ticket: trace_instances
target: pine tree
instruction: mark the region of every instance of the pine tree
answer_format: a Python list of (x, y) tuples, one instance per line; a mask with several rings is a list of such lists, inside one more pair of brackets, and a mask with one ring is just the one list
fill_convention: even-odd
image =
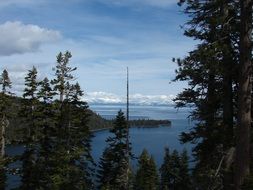
[(172, 189), (177, 189), (180, 182), (180, 159), (179, 154), (177, 150), (174, 150), (171, 155), (170, 158), (171, 160), (170, 165), (171, 171), (170, 169), (171, 173), (171, 185)]
[(74, 68), (67, 66), (69, 65), (69, 61), (72, 56), (71, 52), (67, 51), (63, 54), (61, 51), (57, 56), (57, 64), (55, 68), (52, 69), (56, 71), (55, 72), (56, 79), (53, 80), (54, 88), (54, 90), (58, 91), (59, 97), (59, 101), (62, 102), (63, 102), (64, 99), (64, 95), (66, 95), (66, 83), (74, 79), (73, 75), (71, 73), (77, 69), (75, 66)]
[(88, 127), (89, 115), (87, 110), (88, 106), (86, 102), (82, 101), (83, 92), (78, 83), (74, 84), (70, 84), (74, 79), (72, 72), (77, 69), (69, 66), (69, 62), (72, 55), (68, 50), (65, 54), (59, 53), (57, 57), (57, 64), (54, 70), (56, 78), (51, 82), (54, 86), (55, 93), (59, 94), (59, 100), (55, 101), (56, 115), (56, 139), (54, 147), (54, 152), (52, 160), (54, 167), (50, 177), (52, 181), (53, 189), (92, 189), (93, 187), (90, 174), (92, 174), (91, 168), (93, 164), (92, 158), (90, 152), (91, 151), (90, 140), (91, 135)]
[(5, 140), (6, 142), (5, 135), (6, 127), (8, 127), (8, 123), (9, 123), (7, 114), (7, 109), (9, 105), (10, 104), (8, 100), (8, 95), (11, 93), (7, 90), (11, 88), (11, 82), (9, 78), (7, 70), (4, 70), (1, 76), (0, 80), (0, 84), (2, 88), (1, 95), (0, 93), (1, 99), (0, 106), (1, 124), (1, 152), (0, 157), (3, 158), (4, 158), (5, 154)]
[(37, 179), (35, 178), (36, 170), (36, 157), (37, 157), (36, 153), (37, 147), (36, 149), (36, 144), (38, 140), (39, 129), (38, 126), (38, 99), (37, 95), (38, 89), (37, 90), (38, 85), (37, 78), (37, 70), (34, 66), (31, 70), (29, 70), (27, 75), (25, 78), (25, 87), (23, 95), (24, 99), (23, 100), (23, 105), (20, 114), (23, 118), (25, 123), (27, 123), (27, 131), (25, 141), (24, 141), (26, 146), (25, 150), (22, 156), (22, 163), (23, 161), (22, 170), (22, 180), (21, 189), (35, 189), (37, 183)]
[(36, 139), (38, 134), (37, 133), (38, 131), (35, 119), (36, 117), (36, 110), (38, 102), (37, 92), (38, 92), (37, 70), (34, 66), (33, 66), (33, 67), (30, 71), (29, 69), (27, 75), (25, 78), (25, 87), (23, 95), (24, 100), (23, 103), (23, 108), (21, 111), (21, 116), (23, 116), (26, 121), (30, 124), (28, 128), (27, 140), (30, 141), (34, 141), (38, 140)]
[(165, 154), (164, 158), (163, 163), (161, 166), (160, 171), (161, 176), (160, 189), (163, 190), (169, 190), (169, 189), (171, 182), (171, 162), (169, 148), (165, 148)]
[(191, 190), (192, 188), (192, 186), (191, 177), (189, 173), (189, 158), (186, 149), (184, 149), (180, 156), (179, 163), (179, 174), (180, 180), (178, 184), (178, 187), (174, 189), (182, 190), (186, 190), (184, 189)]
[(172, 154), (169, 153), (169, 149), (165, 147), (165, 152), (164, 161), (160, 169), (161, 176), (161, 180), (160, 189), (162, 190), (166, 189), (183, 190), (187, 189), (188, 190), (192, 189), (192, 186), (191, 177), (189, 173), (189, 168), (188, 164), (189, 160), (186, 149), (185, 151), (184, 149), (180, 156), (176, 150), (174, 150)]
[[(183, 133), (181, 137), (182, 142), (195, 142), (202, 138), (201, 142), (197, 143), (193, 150), (197, 162), (193, 172), (195, 179), (195, 183), (198, 184), (198, 188), (202, 189), (212, 186), (209, 181), (221, 181), (220, 187), (224, 185), (224, 188), (229, 189), (232, 182), (228, 177), (223, 175), (231, 175), (222, 167), (219, 171), (219, 175), (216, 175), (215, 180), (212, 179), (220, 162), (234, 143), (234, 116), (237, 111), (235, 103), (237, 95), (238, 73), (237, 75), (238, 57), (238, 42), (239, 38), (238, 23), (238, 2), (229, 0), (201, 1), (193, 1), (183, 0), (179, 2), (184, 5), (184, 11), (190, 18), (185, 28), (185, 35), (194, 39), (199, 40), (199, 45), (182, 60), (177, 60), (179, 67), (177, 74), (176, 80), (188, 81), (189, 87), (177, 96), (176, 101), (178, 107), (189, 105), (194, 105), (195, 109), (192, 113), (192, 118), (196, 120), (196, 124), (189, 133)], [(225, 176), (223, 178), (216, 176)]]
[(148, 152), (144, 149), (142, 153), (139, 158), (138, 167), (136, 175), (135, 183), (134, 188), (136, 190), (157, 190), (159, 186), (159, 181), (157, 172), (156, 165), (152, 156), (149, 156)]
[[(70, 89), (69, 100), (70, 98), (70, 123), (68, 127), (69, 133), (70, 133), (69, 138), (67, 143), (70, 148), (70, 155), (72, 155), (71, 161), (71, 165), (76, 168), (72, 173), (71, 177), (72, 183), (76, 185), (76, 189), (93, 189), (92, 177), (93, 173), (92, 168), (94, 165), (93, 159), (91, 155), (91, 148), (90, 139), (92, 135), (89, 130), (88, 124), (89, 120), (88, 106), (86, 102), (82, 100), (83, 94), (84, 94), (78, 82), (76, 84), (71, 86)], [(74, 171), (74, 176), (73, 174)]]
[(71, 72), (77, 69), (69, 67), (70, 59), (72, 56), (70, 52), (66, 51), (64, 54), (60, 52), (57, 56), (57, 61), (56, 65), (53, 69), (55, 72), (55, 76), (56, 78), (52, 81), (54, 93), (59, 95), (59, 99), (55, 101), (55, 112), (56, 133), (55, 144), (53, 148), (54, 152), (52, 159), (52, 164), (54, 165), (52, 173), (50, 177), (52, 181), (53, 188), (57, 189), (66, 188), (70, 188), (71, 184), (71, 178), (70, 173), (71, 167), (69, 163), (71, 158), (69, 142), (70, 136), (69, 125), (70, 127), (70, 101), (69, 96), (70, 84), (69, 82), (74, 78)]
[(109, 131), (114, 135), (105, 140), (108, 144), (107, 148), (104, 150), (102, 158), (100, 160), (98, 173), (97, 178), (98, 176), (99, 189), (109, 189), (113, 190), (120, 189), (124, 190), (128, 189), (127, 179), (128, 179), (127, 172), (128, 168), (128, 159), (130, 155), (126, 155), (128, 151), (127, 150), (127, 125), (126, 120), (123, 113), (120, 109), (117, 116), (113, 128)]
[(40, 136), (38, 142), (39, 146), (38, 147), (38, 151), (36, 165), (36, 172), (34, 176), (37, 180), (36, 189), (52, 189), (52, 182), (50, 178), (52, 171), (53, 166), (51, 162), (52, 156), (54, 153), (54, 146), (55, 142), (54, 140), (56, 135), (55, 126), (55, 112), (53, 100), (54, 93), (51, 87), (50, 82), (47, 78), (43, 78), (45, 79), (38, 83), (40, 88), (37, 94), (38, 98), (41, 102), (38, 106), (38, 112), (40, 113), (39, 118), (39, 123), (38, 123), (40, 131)]
[(8, 127), (9, 123), (8, 107), (10, 106), (9, 96), (7, 95), (11, 94), (9, 90), (11, 87), (11, 83), (7, 70), (4, 70), (0, 77), (0, 81), (1, 89), (2, 89), (0, 95), (0, 120), (1, 118), (0, 125), (0, 146), (1, 150), (0, 155), (0, 190), (5, 189), (6, 175), (6, 167), (7, 161), (5, 152), (6, 140), (6, 128)]

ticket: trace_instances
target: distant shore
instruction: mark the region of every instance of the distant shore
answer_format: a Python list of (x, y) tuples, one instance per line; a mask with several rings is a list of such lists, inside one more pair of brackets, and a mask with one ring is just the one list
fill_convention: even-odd
[[(150, 128), (167, 127), (171, 127), (171, 121), (169, 120), (157, 120), (143, 119), (140, 119), (136, 120), (131, 120), (129, 121), (130, 127), (131, 128)], [(95, 129), (89, 130), (93, 133), (106, 130), (108, 130), (112, 127), (106, 127), (102, 128)], [(106, 120), (109, 122), (112, 124), (113, 124), (113, 120)]]

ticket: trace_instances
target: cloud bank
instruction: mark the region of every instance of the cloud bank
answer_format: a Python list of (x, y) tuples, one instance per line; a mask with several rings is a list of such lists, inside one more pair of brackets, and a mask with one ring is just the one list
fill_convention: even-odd
[(49, 43), (57, 41), (61, 38), (60, 32), (43, 28), (42, 28), (36, 25), (32, 25), (30, 24), (26, 25), (21, 22), (12, 22), (8, 21), (3, 24), (0, 25), (0, 36), (3, 36), (3, 38), (0, 38), (0, 55), (7, 56), (9, 56), (15, 54), (23, 54), (29, 52), (35, 52), (39, 50), (40, 46), (44, 43)]
[[(134, 94), (129, 97), (130, 104), (143, 105), (168, 105), (173, 104), (173, 99), (176, 97), (173, 95), (148, 95), (138, 94)], [(122, 104), (126, 103), (126, 97), (120, 96), (112, 93), (102, 92), (91, 92), (86, 94), (84, 100), (88, 102), (90, 104)]]

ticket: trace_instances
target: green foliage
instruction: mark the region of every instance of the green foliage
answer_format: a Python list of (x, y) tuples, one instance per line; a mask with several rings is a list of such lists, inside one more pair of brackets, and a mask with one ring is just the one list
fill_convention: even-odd
[(130, 120), (129, 123), (130, 126), (139, 127), (143, 127), (147, 128), (150, 127), (152, 128), (157, 127), (164, 126), (168, 127), (171, 126), (171, 121), (167, 120), (160, 120), (144, 119), (139, 119), (137, 120)]
[(26, 130), (27, 130), (25, 142), (26, 147), (21, 159), (23, 164), (22, 167), (22, 184), (21, 189), (34, 189), (36, 188), (37, 178), (35, 177), (37, 172), (36, 169), (36, 144), (38, 140), (38, 133), (39, 128), (38, 127), (39, 119), (38, 100), (37, 95), (38, 89), (37, 74), (37, 70), (34, 66), (30, 71), (29, 69), (27, 75), (25, 78), (25, 87), (23, 95), (24, 99), (22, 103), (22, 107), (20, 113), (21, 117), (23, 118), (23, 122), (27, 122), (30, 124)]
[(179, 154), (175, 149), (172, 154), (170, 154), (169, 149), (165, 147), (165, 154), (163, 163), (160, 169), (161, 177), (160, 190), (167, 189), (182, 190), (186, 189), (189, 190), (193, 189), (191, 179), (191, 177), (189, 173), (189, 168), (188, 164), (189, 162), (189, 158), (186, 150), (183, 150), (183, 151), (180, 156)]
[[(216, 1), (193, 1), (183, 0), (179, 3), (184, 9), (184, 13), (189, 16), (189, 20), (185, 26), (185, 35), (191, 38), (198, 40), (199, 44), (183, 59), (174, 59), (178, 64), (177, 75), (175, 80), (184, 81), (188, 81), (189, 87), (179, 94), (175, 100), (178, 107), (189, 105), (195, 107), (191, 115), (197, 124), (192, 128), (190, 132), (182, 133), (181, 140), (183, 143), (190, 142), (196, 144), (193, 150), (196, 161), (196, 166), (193, 172), (195, 178), (195, 182), (199, 189), (206, 189), (209, 185), (212, 177), (211, 173), (216, 170), (221, 159), (224, 155), (234, 143), (234, 136), (233, 132), (234, 120), (234, 115), (236, 114), (235, 103), (237, 99), (237, 94), (238, 75), (237, 71), (238, 59), (238, 41), (239, 37), (238, 32), (238, 1)], [(221, 182), (228, 186), (222, 178), (216, 179)], [(221, 169), (218, 176), (222, 176), (223, 169)]]
[[(70, 72), (76, 70), (67, 66), (71, 57), (70, 52), (66, 52), (63, 56), (60, 52), (57, 58), (58, 65), (56, 67), (56, 79), (51, 82), (46, 78), (41, 81), (37, 81), (37, 71), (35, 67), (30, 70), (25, 78), (25, 86), (23, 98), (14, 98), (11, 100), (18, 108), (19, 112), (18, 119), (22, 120), (21, 127), (17, 131), (22, 134), (19, 138), (26, 146), (25, 150), (21, 158), (22, 164), (21, 172), (22, 182), (20, 189), (85, 189), (89, 190), (93, 189), (93, 184), (92, 179), (94, 163), (91, 154), (90, 137), (92, 136), (89, 129), (89, 117), (92, 112), (88, 110), (88, 106), (86, 102), (82, 101), (83, 92), (78, 83), (74, 84), (69, 83), (74, 78)], [(60, 101), (54, 98), (56, 94), (60, 94)], [(12, 126), (15, 122), (15, 119), (12, 119)], [(7, 111), (12, 111), (12, 107)]]
[(36, 178), (36, 189), (48, 189), (52, 188), (52, 183), (50, 177), (51, 172), (52, 174), (52, 168), (54, 167), (51, 161), (54, 149), (53, 149), (55, 142), (56, 131), (55, 128), (55, 115), (54, 104), (52, 101), (54, 93), (52, 89), (48, 79), (46, 78), (42, 81), (38, 83), (40, 88), (37, 94), (38, 98), (41, 102), (37, 107), (39, 114), (39, 119), (38, 117), (39, 122), (37, 123), (40, 134), (38, 138), (38, 142), (39, 144), (37, 152), (36, 169), (34, 178)]
[(128, 150), (127, 139), (127, 123), (123, 112), (119, 111), (115, 121), (114, 126), (110, 131), (114, 135), (109, 137), (106, 141), (108, 144), (107, 148), (104, 150), (102, 158), (100, 160), (98, 173), (97, 178), (98, 176), (99, 189), (108, 189), (113, 190), (120, 189), (125, 190), (123, 189), (128, 189), (129, 181), (129, 177), (130, 167), (129, 169), (130, 150)]
[(192, 188), (192, 186), (191, 177), (189, 173), (189, 158), (186, 150), (183, 150), (183, 151), (180, 156), (179, 161), (179, 172), (180, 182), (178, 184), (178, 189), (181, 190), (186, 190), (184, 189), (191, 190)]
[(77, 69), (76, 67), (74, 68), (67, 66), (69, 65), (69, 61), (72, 56), (70, 52), (68, 51), (67, 51), (63, 54), (61, 51), (57, 56), (57, 64), (55, 68), (52, 69), (55, 71), (55, 76), (56, 78), (52, 81), (54, 85), (54, 90), (57, 91), (60, 96), (59, 99), (61, 103), (64, 99), (64, 95), (66, 95), (68, 89), (65, 87), (69, 84), (67, 83), (75, 78), (73, 76), (71, 73)]
[(52, 83), (54, 86), (54, 92), (60, 94), (59, 101), (55, 101), (55, 106), (56, 118), (55, 122), (56, 126), (56, 130), (55, 143), (53, 148), (52, 165), (54, 166), (51, 172), (50, 178), (52, 182), (52, 187), (55, 189), (92, 189), (93, 185), (91, 180), (93, 161), (90, 152), (91, 151), (90, 140), (91, 135), (88, 127), (89, 117), (88, 106), (86, 102), (82, 101), (83, 92), (78, 83), (74, 84), (70, 83), (74, 78), (71, 72), (77, 69), (68, 66), (71, 56), (71, 52), (67, 52), (63, 55), (61, 52), (57, 57), (57, 65), (55, 71), (56, 80), (55, 78)]
[(24, 98), (28, 98), (32, 100), (35, 100), (36, 98), (37, 89), (38, 85), (37, 78), (37, 69), (33, 66), (34, 67), (30, 70), (28, 70), (27, 76), (25, 78), (25, 86), (26, 86), (24, 90), (23, 96)]
[(160, 170), (161, 178), (160, 189), (169, 189), (169, 186), (170, 188), (172, 182), (171, 181), (171, 162), (169, 148), (165, 148), (165, 154), (164, 158), (163, 163), (161, 166)]
[(142, 153), (139, 158), (138, 165), (134, 187), (135, 190), (157, 190), (159, 186), (158, 184), (159, 184), (158, 174), (157, 172), (156, 165), (152, 156), (149, 156), (148, 152), (144, 149)]
[(7, 70), (3, 70), (3, 74), (2, 72), (0, 79), (0, 84), (2, 89), (2, 93), (7, 94), (5, 93), (9, 93), (10, 92), (6, 90), (11, 88), (11, 84), (12, 84), (8, 74), (8, 71)]
[(11, 94), (9, 90), (11, 87), (11, 83), (7, 70), (4, 70), (0, 78), (0, 83), (2, 90), (0, 94), (0, 189), (5, 189), (6, 177), (6, 164), (7, 166), (6, 160), (7, 158), (5, 153), (6, 141), (6, 128), (8, 128), (9, 124), (9, 120), (10, 116), (8, 113), (8, 106), (10, 106), (9, 95), (10, 94)]

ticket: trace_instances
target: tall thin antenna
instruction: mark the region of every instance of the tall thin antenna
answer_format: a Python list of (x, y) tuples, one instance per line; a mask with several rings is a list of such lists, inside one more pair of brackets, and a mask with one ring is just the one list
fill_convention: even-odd
[(129, 122), (129, 71), (127, 66), (127, 122)]
[(126, 153), (127, 159), (127, 166), (126, 170), (127, 168), (126, 173), (127, 182), (126, 186), (127, 184), (127, 189), (129, 189), (129, 167), (130, 163), (128, 162), (130, 162), (129, 147), (130, 149), (129, 144), (129, 71), (127, 66), (127, 107), (126, 111), (127, 123), (127, 137), (126, 141), (127, 149), (126, 151), (127, 155)]

